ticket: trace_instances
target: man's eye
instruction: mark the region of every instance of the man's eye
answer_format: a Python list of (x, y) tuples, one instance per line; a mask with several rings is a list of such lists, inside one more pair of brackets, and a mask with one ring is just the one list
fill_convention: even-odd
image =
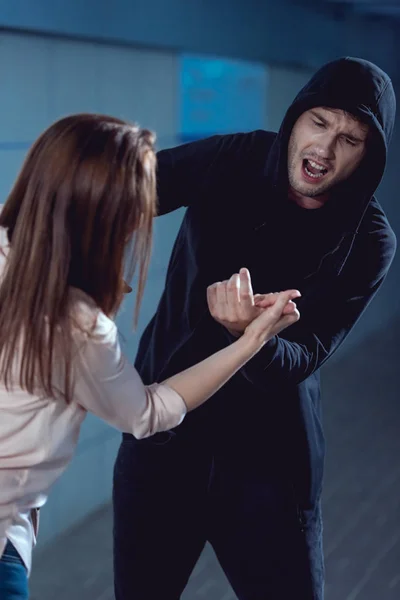
[(355, 142), (352, 140), (348, 138), (345, 139), (345, 140), (347, 144), (354, 147), (355, 145), (356, 147), (356, 142)]
[(324, 128), (325, 126), (325, 124), (321, 122), (313, 120), (313, 122), (316, 126), (320, 128)]

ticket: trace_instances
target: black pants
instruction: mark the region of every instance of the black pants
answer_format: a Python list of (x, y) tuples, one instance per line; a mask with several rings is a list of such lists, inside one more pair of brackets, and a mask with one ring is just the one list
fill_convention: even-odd
[(211, 543), (221, 565), (239, 600), (322, 600), (324, 577), (321, 515), (318, 506), (301, 527), (298, 509), (290, 486), (274, 475), (261, 475), (237, 455), (212, 452), (206, 445), (175, 435), (168, 441), (168, 434), (159, 434), (151, 438), (139, 441), (126, 437), (120, 448), (114, 471), (114, 568), (116, 600), (179, 600), (207, 540)]

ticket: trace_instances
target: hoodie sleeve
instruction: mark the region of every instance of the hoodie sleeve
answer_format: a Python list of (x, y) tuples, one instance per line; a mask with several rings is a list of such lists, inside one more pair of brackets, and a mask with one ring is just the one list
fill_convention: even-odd
[(266, 132), (260, 131), (253, 131), (255, 132), (224, 135), (217, 135), (168, 149), (162, 150), (157, 153), (157, 177), (158, 215), (162, 215), (183, 207), (188, 207), (208, 199), (214, 171), (220, 182), (224, 177), (231, 178), (238, 160), (240, 161), (249, 156), (249, 149), (253, 148), (255, 144), (265, 143)]
[(396, 251), (396, 236), (387, 223), (381, 224), (371, 232), (358, 235), (352, 252), (335, 286), (335, 291), (328, 296), (327, 292), (319, 297), (318, 305), (303, 311), (300, 307), (301, 317), (296, 324), (271, 339), (264, 347), (242, 370), (245, 377), (257, 387), (282, 380), (296, 384), (300, 383), (321, 367), (340, 346), (380, 288), (388, 272)]

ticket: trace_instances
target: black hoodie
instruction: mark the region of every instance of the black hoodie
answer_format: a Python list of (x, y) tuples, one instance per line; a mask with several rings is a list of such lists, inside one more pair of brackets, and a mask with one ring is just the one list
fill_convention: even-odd
[[(141, 339), (136, 365), (146, 383), (161, 381), (233, 341), (227, 331), (210, 317), (206, 303), (206, 286), (216, 281), (226, 279), (243, 266), (249, 267), (255, 292), (262, 293), (295, 287), (301, 290), (300, 321), (274, 338), (210, 401), (187, 417), (178, 430), (204, 433), (218, 455), (243, 464), (260, 477), (276, 469), (293, 484), (299, 506), (311, 511), (320, 497), (324, 457), (324, 440), (321, 423), (319, 369), (341, 344), (381, 285), (393, 259), (396, 243), (394, 234), (374, 194), (384, 172), (387, 150), (395, 119), (395, 97), (390, 78), (375, 65), (360, 59), (342, 58), (321, 68), (300, 92), (287, 112), (278, 134), (263, 131), (214, 137), (158, 153), (159, 214), (163, 214), (182, 206), (188, 207), (172, 253), (163, 294), (156, 313)], [(304, 210), (288, 200), (287, 152), (290, 133), (298, 117), (308, 109), (319, 106), (344, 109), (369, 124), (372, 130), (365, 157), (357, 171), (334, 191), (323, 210)]]

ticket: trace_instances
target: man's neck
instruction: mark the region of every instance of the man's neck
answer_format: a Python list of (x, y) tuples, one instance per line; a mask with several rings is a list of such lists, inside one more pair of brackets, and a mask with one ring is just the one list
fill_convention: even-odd
[(310, 197), (304, 196), (298, 193), (289, 186), (288, 196), (290, 200), (291, 200), (303, 208), (313, 210), (318, 209), (323, 207), (327, 201), (329, 196), (327, 194), (315, 197)]

